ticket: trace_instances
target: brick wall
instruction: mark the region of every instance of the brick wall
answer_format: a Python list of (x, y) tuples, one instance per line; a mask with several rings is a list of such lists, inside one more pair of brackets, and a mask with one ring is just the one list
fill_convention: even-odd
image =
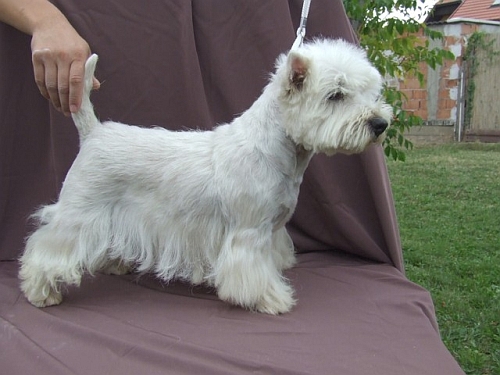
[(454, 24), (444, 24), (430, 25), (429, 27), (444, 34), (443, 40), (437, 41), (430, 41), (430, 48), (443, 48), (455, 53), (456, 59), (451, 61), (445, 61), (443, 65), (438, 67), (434, 70), (425, 64), (420, 64), (420, 72), (424, 74), (426, 85), (422, 88), (417, 79), (409, 76), (399, 81), (399, 88), (407, 97), (407, 102), (403, 105), (404, 109), (422, 118), (428, 125), (454, 125), (456, 121), (460, 69), (462, 62), (462, 57), (465, 51), (467, 37), (480, 28), (482, 25), (467, 23), (458, 23)]
[[(427, 107), (428, 95), (426, 87), (421, 87), (419, 82), (417, 78), (411, 76), (399, 81), (399, 90), (406, 95), (407, 100), (403, 108), (407, 111), (413, 113), (413, 114), (427, 120), (428, 114), (428, 105)], [(427, 82), (427, 74), (428, 68), (426, 64), (420, 64), (420, 72), (424, 74), (424, 75)]]

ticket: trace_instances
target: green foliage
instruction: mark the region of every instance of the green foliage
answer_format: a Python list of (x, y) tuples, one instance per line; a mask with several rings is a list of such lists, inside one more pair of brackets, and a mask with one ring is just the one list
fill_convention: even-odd
[[(420, 16), (425, 11), (422, 0), (377, 0), (355, 1), (343, 0), (346, 11), (353, 24), (361, 46), (366, 49), (369, 58), (383, 75), (399, 79), (412, 76), (418, 79), (422, 87), (425, 83), (425, 78), (420, 69), (424, 62), (434, 69), (445, 60), (455, 58), (452, 53), (439, 48), (430, 48), (430, 40), (442, 38), (442, 34), (429, 28), (417, 20), (415, 16)], [(423, 119), (403, 110), (403, 105), (407, 98), (396, 88), (386, 85), (384, 89), (384, 95), (387, 101), (394, 109), (394, 118), (385, 140), (384, 145), (386, 155), (396, 160), (405, 161), (405, 150), (412, 149), (412, 143), (404, 137), (404, 132), (414, 126), (423, 125)], [(397, 11), (399, 16), (393, 15)]]

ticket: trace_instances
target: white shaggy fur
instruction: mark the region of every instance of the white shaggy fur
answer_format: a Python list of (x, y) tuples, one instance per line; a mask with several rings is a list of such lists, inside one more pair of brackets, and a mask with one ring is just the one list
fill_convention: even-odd
[(275, 314), (288, 312), (294, 304), (293, 291), (281, 272), (294, 264), (294, 247), (284, 227), (294, 211), (303, 174), (313, 153), (360, 152), (370, 143), (379, 142), (393, 111), (380, 100), (381, 77), (360, 49), (341, 40), (317, 40), (278, 58), (276, 71), (259, 99), (240, 117), (211, 131), (174, 132), (158, 128), (148, 129), (111, 122), (100, 123), (95, 116), (89, 97), (97, 56), (90, 57), (86, 65), (86, 87), (82, 108), (73, 118), (80, 135), (81, 149), (66, 178), (57, 203), (45, 206), (36, 213), (40, 227), (29, 237), (21, 263), (21, 287), (30, 303), (40, 307), (58, 304), (62, 301), (61, 287), (64, 283), (78, 285), (84, 272), (124, 273), (131, 267), (140, 272), (153, 272), (163, 280), (182, 279), (195, 284), (206, 283), (214, 287), (222, 300), (264, 313)]

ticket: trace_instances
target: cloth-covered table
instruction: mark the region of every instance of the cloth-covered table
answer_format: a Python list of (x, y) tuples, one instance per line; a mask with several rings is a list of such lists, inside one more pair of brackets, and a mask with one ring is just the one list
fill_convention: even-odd
[[(278, 316), (252, 313), (220, 301), (211, 289), (175, 282), (165, 286), (151, 276), (130, 275), (85, 277), (80, 288), (71, 288), (61, 305), (42, 309), (31, 306), (19, 290), (17, 259), (22, 252), (24, 238), (31, 229), (29, 216), (39, 205), (56, 200), (64, 177), (78, 151), (78, 136), (71, 120), (56, 112), (37, 90), (33, 77), (29, 37), (0, 23), (0, 372), (7, 375), (28, 374), (286, 374), (455, 375), (464, 374), (441, 341), (429, 293), (405, 278), (394, 204), (382, 149), (374, 145), (360, 155), (315, 156), (305, 175), (296, 212), (288, 227), (298, 252), (298, 265), (285, 273), (295, 288), (298, 303), (290, 313)], [(291, 48), (300, 15), (301, 1), (205, 0), (152, 0), (145, 2), (126, 0), (53, 0), (100, 58), (96, 75), (103, 85), (92, 97), (99, 118), (146, 126), (164, 126), (170, 129), (208, 129), (219, 123), (228, 122), (251, 105), (266, 83), (277, 56)], [(339, 0), (313, 0), (307, 26), (308, 36), (338, 37), (357, 42)]]

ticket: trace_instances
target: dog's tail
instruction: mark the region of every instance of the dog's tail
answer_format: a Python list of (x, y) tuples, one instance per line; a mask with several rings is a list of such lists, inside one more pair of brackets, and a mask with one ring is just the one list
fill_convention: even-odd
[(71, 115), (79, 133), (80, 141), (81, 143), (86, 137), (99, 122), (99, 121), (95, 114), (90, 98), (90, 94), (93, 87), (93, 80), (96, 64), (98, 60), (98, 56), (94, 54), (87, 59), (85, 66), (84, 85), (82, 103), (79, 111)]

